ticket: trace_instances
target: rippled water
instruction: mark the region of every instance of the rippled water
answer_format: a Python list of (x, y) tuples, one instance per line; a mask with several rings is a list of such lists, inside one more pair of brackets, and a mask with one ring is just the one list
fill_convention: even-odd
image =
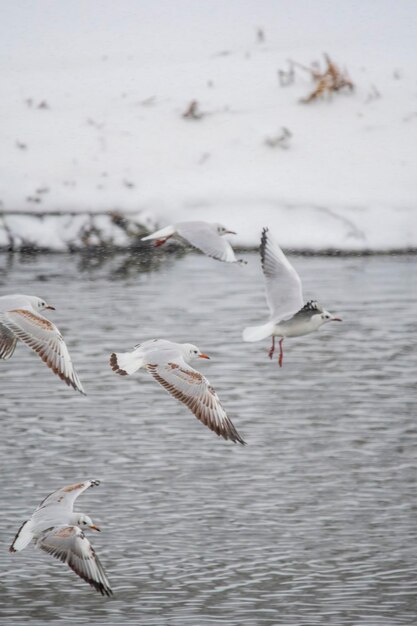
[[(57, 306), (50, 316), (63, 332), (88, 396), (83, 398), (52, 375), (30, 350), (20, 344), (12, 361), (0, 363), (1, 438), (0, 599), (1, 624), (131, 624), (167, 626), (244, 625), (409, 626), (417, 623), (417, 594), (416, 319), (417, 289), (415, 257), (325, 258), (293, 258), (303, 278), (306, 298), (315, 297), (344, 318), (344, 324), (329, 324), (317, 334), (286, 341), (283, 370), (267, 358), (269, 341), (245, 345), (240, 338), (242, 327), (267, 317), (258, 257), (249, 253), (247, 267), (228, 266), (192, 253), (184, 258), (163, 257), (157, 267), (118, 256), (105, 262), (77, 256), (0, 257), (0, 293), (23, 292), (41, 295)], [(131, 377), (117, 377), (108, 366), (108, 354), (154, 336), (195, 343), (213, 358), (201, 365), (248, 445), (242, 448), (217, 438), (143, 372)], [(101, 478), (101, 487), (85, 493), (76, 504), (104, 530), (91, 539), (106, 569), (116, 595), (104, 599), (59, 562), (31, 547), (13, 556), (6, 551), (17, 529), (46, 494), (58, 487), (88, 477)]]

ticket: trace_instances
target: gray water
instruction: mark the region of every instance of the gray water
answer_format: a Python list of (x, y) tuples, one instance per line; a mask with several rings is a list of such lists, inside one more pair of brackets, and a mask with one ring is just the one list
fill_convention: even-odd
[[(162, 257), (157, 265), (121, 257), (106, 260), (76, 256), (0, 257), (0, 294), (19, 292), (41, 295), (57, 307), (49, 316), (62, 331), (88, 395), (85, 399), (61, 382), (22, 344), (11, 361), (0, 363), (1, 401), (0, 611), (2, 624), (130, 624), (168, 626), (242, 625), (411, 626), (417, 623), (417, 534), (416, 317), (417, 289), (415, 257), (323, 258), (292, 258), (304, 281), (306, 299), (316, 298), (344, 319), (344, 324), (328, 324), (315, 335), (285, 341), (284, 368), (267, 359), (269, 340), (247, 345), (240, 340), (242, 327), (267, 318), (258, 255), (249, 253), (246, 267), (227, 266), (193, 253), (182, 258)], [(217, 391), (236, 427), (249, 444), (244, 447), (224, 441), (207, 429), (144, 372), (122, 379), (107, 366), (109, 353), (155, 337), (194, 342), (213, 359), (199, 365)], [(32, 547), (13, 555), (6, 551), (17, 529), (46, 494), (63, 485), (92, 477), (103, 480), (99, 488), (87, 491), (77, 502), (77, 509), (91, 515), (103, 532), (90, 537), (114, 588), (114, 598), (104, 599), (58, 561)]]

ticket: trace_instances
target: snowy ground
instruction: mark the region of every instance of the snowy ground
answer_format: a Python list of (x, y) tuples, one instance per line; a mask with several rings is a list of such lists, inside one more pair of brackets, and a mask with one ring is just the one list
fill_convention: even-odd
[[(284, 248), (300, 249), (379, 250), (417, 248), (417, 58), (415, 54), (417, 3), (388, 1), (336, 2), (281, 1), (176, 2), (85, 2), (57, 3), (41, 0), (36, 3), (9, 3), (4, 6), (0, 44), (3, 90), (0, 106), (0, 207), (9, 232), (4, 231), (0, 212), (0, 246), (6, 243), (12, 229), (15, 236), (60, 250), (66, 246), (75, 223), (81, 228), (91, 217), (38, 220), (6, 215), (9, 211), (39, 212), (128, 212), (149, 226), (187, 219), (219, 220), (238, 232), (237, 244), (257, 246), (261, 227), (268, 224)], [(299, 101), (314, 89), (309, 74), (297, 68), (293, 85), (279, 86), (277, 70), (288, 70), (288, 58), (308, 66), (315, 60), (323, 62), (322, 52), (328, 52), (335, 62), (348, 69), (356, 90), (307, 104)], [(184, 119), (182, 115), (192, 100), (197, 100), (202, 119)], [(292, 134), (286, 147), (269, 145), (286, 127)]]

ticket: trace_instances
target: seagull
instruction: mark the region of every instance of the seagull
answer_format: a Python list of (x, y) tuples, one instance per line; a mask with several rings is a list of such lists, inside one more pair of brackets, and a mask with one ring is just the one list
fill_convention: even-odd
[(87, 515), (73, 512), (73, 505), (78, 496), (90, 487), (99, 486), (100, 480), (88, 480), (58, 489), (46, 497), (37, 508), (30, 519), (24, 522), (18, 531), (9, 549), (11, 553), (22, 550), (33, 541), (36, 547), (59, 559), (65, 563), (79, 576), (103, 595), (109, 596), (113, 593), (104, 570), (94, 550), (83, 531), (88, 528), (98, 531), (100, 530)]
[(316, 301), (312, 300), (304, 304), (301, 279), (276, 242), (269, 234), (268, 228), (264, 228), (262, 232), (260, 250), (261, 262), (266, 284), (266, 297), (270, 312), (270, 320), (264, 325), (245, 328), (243, 332), (243, 340), (247, 342), (258, 341), (272, 335), (272, 345), (268, 354), (272, 360), (275, 349), (275, 336), (280, 337), (279, 345), (280, 351), (278, 363), (282, 368), (283, 356), (283, 350), (282, 346), (284, 338), (306, 335), (317, 330), (324, 324), (331, 321), (342, 321), (340, 317), (336, 317), (327, 311)]
[(112, 353), (110, 359), (110, 365), (115, 372), (123, 376), (132, 374), (141, 368), (145, 369), (175, 398), (186, 405), (195, 416), (205, 425), (219, 436), (240, 443), (245, 444), (221, 405), (218, 395), (207, 379), (199, 372), (190, 366), (190, 362), (199, 358), (210, 359), (207, 355), (201, 352), (195, 345), (187, 343), (181, 344), (159, 339), (153, 339), (137, 345), (131, 352), (119, 353)]
[(44, 310), (55, 310), (55, 307), (48, 304), (42, 299), (34, 296), (15, 294), (0, 297), (0, 359), (7, 360), (13, 355), (18, 339), (34, 350), (53, 372), (63, 380), (67, 385), (71, 386), (82, 394), (86, 395), (78, 376), (73, 367), (67, 347), (57, 327), (50, 321), (39, 313)]
[(151, 240), (155, 240), (155, 248), (163, 245), (167, 240), (173, 236), (187, 242), (207, 255), (215, 259), (226, 262), (243, 264), (247, 263), (241, 259), (237, 260), (232, 247), (228, 241), (221, 237), (225, 234), (237, 234), (218, 223), (209, 223), (202, 221), (187, 221), (168, 226), (152, 234), (142, 238), (143, 241)]

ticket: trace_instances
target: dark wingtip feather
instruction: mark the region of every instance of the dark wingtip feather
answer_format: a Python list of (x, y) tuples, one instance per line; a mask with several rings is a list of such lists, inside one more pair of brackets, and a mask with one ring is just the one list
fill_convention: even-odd
[(233, 436), (230, 437), (230, 438), (234, 443), (238, 443), (242, 445), (243, 446), (247, 445), (247, 443), (239, 434), (235, 428), (234, 431)]
[(15, 536), (11, 545), (10, 546), (8, 551), (11, 553), (15, 553), (16, 551), (16, 549), (14, 547), (14, 545), (19, 536), (21, 531), (23, 527), (27, 522), (28, 521), (24, 521), (19, 528)]
[(262, 267), (264, 267), (265, 257), (265, 251), (268, 239), (267, 238), (267, 234), (269, 231), (268, 227), (264, 227), (262, 231), (261, 240), (260, 251), (261, 261)]

